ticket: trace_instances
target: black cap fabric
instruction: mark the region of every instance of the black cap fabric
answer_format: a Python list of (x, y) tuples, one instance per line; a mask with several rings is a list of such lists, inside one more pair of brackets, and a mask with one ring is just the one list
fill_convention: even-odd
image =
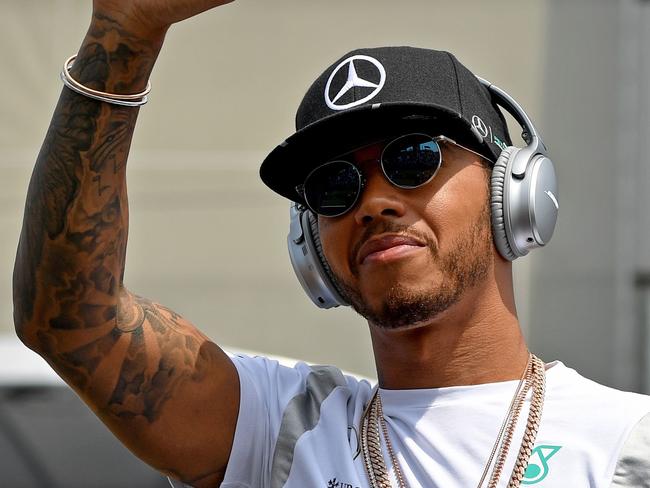
[(302, 183), (312, 169), (332, 158), (374, 142), (413, 131), (425, 132), (433, 136), (445, 135), (485, 156), (489, 160), (496, 161), (502, 149), (511, 144), (504, 116), (493, 101), (487, 88), (450, 53), (426, 49), (407, 47), (384, 47), (355, 50), (345, 55), (329, 67), (309, 88), (298, 109), (296, 117), (296, 132), (269, 154), (260, 167), (260, 175), (264, 183), (276, 192), (293, 201), (304, 203), (295, 188)]

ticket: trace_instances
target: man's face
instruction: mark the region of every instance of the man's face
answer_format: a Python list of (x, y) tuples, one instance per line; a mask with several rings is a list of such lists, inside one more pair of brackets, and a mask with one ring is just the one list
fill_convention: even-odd
[(490, 219), (488, 174), (479, 157), (450, 143), (442, 146), (443, 163), (434, 179), (422, 187), (405, 190), (394, 186), (384, 177), (378, 162), (383, 145), (375, 144), (354, 152), (352, 158), (366, 177), (367, 183), (355, 207), (340, 217), (319, 217), (319, 227), (323, 250), (337, 283), (354, 309), (375, 326), (392, 329), (424, 325), (459, 301), (466, 291), (485, 281), (492, 267), (494, 256)]

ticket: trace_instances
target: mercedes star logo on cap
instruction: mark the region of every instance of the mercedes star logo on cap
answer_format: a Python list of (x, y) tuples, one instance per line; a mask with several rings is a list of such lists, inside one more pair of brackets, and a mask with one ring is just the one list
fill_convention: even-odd
[(479, 116), (475, 115), (472, 118), (472, 124), (476, 129), (482, 138), (483, 136), (484, 140), (488, 135), (488, 129), (485, 123)]
[[(361, 105), (376, 96), (383, 87), (386, 79), (386, 73), (384, 68), (380, 62), (374, 58), (364, 55), (354, 55), (341, 62), (333, 71), (330, 75), (325, 88), (325, 102), (330, 109), (339, 111)], [(358, 76), (355, 66), (355, 61), (358, 63), (366, 62), (374, 66), (379, 76), (379, 82), (377, 83), (364, 79)], [(346, 104), (339, 104), (337, 103), (347, 92), (356, 87), (374, 88), (369, 94), (362, 98)], [(330, 92), (332, 81), (338, 72), (347, 66), (348, 69), (346, 82), (335, 94), (332, 99)]]

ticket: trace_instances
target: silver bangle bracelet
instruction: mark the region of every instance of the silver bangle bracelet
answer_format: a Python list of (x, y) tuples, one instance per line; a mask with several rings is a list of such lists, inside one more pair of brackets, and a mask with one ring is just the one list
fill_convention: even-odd
[(70, 75), (69, 71), (76, 58), (76, 54), (65, 60), (60, 76), (65, 86), (78, 93), (87, 97), (100, 101), (117, 105), (134, 107), (144, 105), (148, 100), (147, 96), (151, 89), (151, 85), (149, 81), (144, 91), (136, 94), (116, 94), (104, 92), (92, 89), (80, 83)]

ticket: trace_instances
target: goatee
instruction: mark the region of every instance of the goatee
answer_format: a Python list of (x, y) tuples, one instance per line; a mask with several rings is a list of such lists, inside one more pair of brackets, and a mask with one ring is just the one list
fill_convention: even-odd
[[(400, 282), (389, 285), (382, 303), (379, 309), (373, 309), (363, 298), (359, 290), (333, 273), (334, 281), (354, 310), (375, 326), (387, 329), (394, 329), (416, 326), (430, 321), (459, 301), (466, 291), (474, 287), (486, 278), (493, 261), (493, 250), (490, 217), (489, 200), (478, 217), (454, 242), (450, 251), (441, 256), (435, 242), (427, 236), (407, 227), (383, 222), (380, 229), (374, 228), (368, 229), (368, 234), (372, 235), (385, 232), (402, 233), (413, 235), (426, 242), (432, 262), (437, 264), (443, 280), (429, 289), (415, 290)], [(354, 275), (359, 271), (355, 267), (350, 267)]]

